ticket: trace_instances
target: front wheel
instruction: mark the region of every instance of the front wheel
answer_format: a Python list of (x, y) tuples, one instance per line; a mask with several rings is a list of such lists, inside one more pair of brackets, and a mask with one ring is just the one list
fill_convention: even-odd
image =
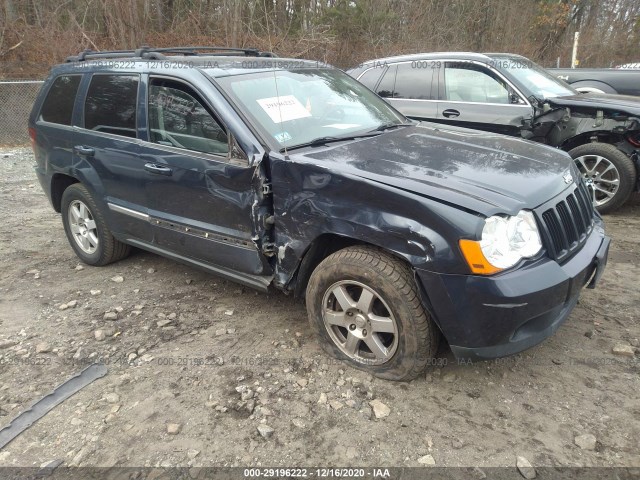
[(618, 149), (614, 145), (602, 143), (590, 143), (573, 148), (569, 153), (574, 160), (584, 178), (591, 195), (594, 206), (601, 213), (608, 213), (622, 206), (630, 196), (636, 181), (636, 169), (634, 163), (625, 153)]
[(407, 381), (419, 375), (436, 354), (439, 336), (439, 331), (423, 307), (415, 280), (411, 270), (405, 263), (379, 249), (365, 246), (356, 246), (343, 249), (329, 256), (320, 263), (311, 276), (306, 293), (306, 303), (310, 324), (328, 353), (378, 377), (390, 380)]
[(108, 228), (106, 221), (88, 190), (80, 182), (71, 185), (63, 192), (61, 206), (63, 225), (69, 242), (76, 254), (84, 263), (96, 266), (102, 266), (124, 258), (129, 254), (130, 250), (129, 246), (115, 239)]

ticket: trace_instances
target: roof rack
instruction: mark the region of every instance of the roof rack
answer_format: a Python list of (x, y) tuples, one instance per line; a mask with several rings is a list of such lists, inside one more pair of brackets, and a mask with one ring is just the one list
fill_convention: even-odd
[[(197, 56), (201, 55), (214, 56), (223, 56), (231, 54), (241, 54), (248, 57), (277, 57), (274, 53), (261, 51), (256, 48), (243, 48), (200, 46), (173, 47), (161, 48), (155, 48), (147, 46), (143, 46), (134, 50), (95, 51), (90, 49), (86, 49), (75, 56), (70, 56), (66, 58), (65, 63), (78, 62), (96, 59), (119, 58), (137, 58), (153, 60), (164, 59), (168, 57), (164, 54), (179, 54), (185, 56)], [(205, 51), (209, 53), (200, 54), (200, 51)]]

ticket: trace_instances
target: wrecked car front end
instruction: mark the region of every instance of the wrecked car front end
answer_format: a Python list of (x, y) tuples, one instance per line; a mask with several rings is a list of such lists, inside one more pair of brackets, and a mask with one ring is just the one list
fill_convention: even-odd
[[(602, 221), (588, 199), (588, 192), (567, 154), (517, 139), (424, 123), (376, 138), (285, 156), (274, 155), (270, 160), (275, 199), (276, 243), (281, 245), (276, 277), (281, 284), (300, 293), (306, 288), (306, 271), (314, 267), (310, 252), (335, 250), (355, 241), (382, 247), (411, 264), (425, 305), (459, 359), (487, 359), (514, 354), (543, 341), (556, 331), (574, 309), (583, 286), (595, 286), (606, 264), (609, 240), (604, 233)], [(520, 212), (530, 216), (539, 231), (540, 249), (506, 267), (484, 272), (475, 269), (461, 242), (481, 242), (487, 219), (517, 217)]]
[(540, 101), (530, 126), (523, 131), (523, 137), (536, 140), (540, 140), (551, 145), (570, 148), (581, 143), (581, 139), (586, 136), (589, 140), (598, 141), (608, 140), (629, 154), (637, 153), (640, 148), (640, 98), (591, 93), (551, 98)]
[(526, 68), (516, 68), (514, 62), (499, 62), (500, 69), (519, 89), (529, 100), (533, 108), (532, 116), (523, 119), (521, 134), (524, 138), (566, 150), (574, 160), (585, 180), (593, 203), (600, 213), (607, 213), (618, 208), (626, 202), (632, 191), (640, 190), (639, 161), (640, 137), (640, 97), (594, 93), (580, 93), (571, 86), (562, 82), (541, 67), (523, 57), (508, 55), (494, 55), (493, 58), (519, 59)]

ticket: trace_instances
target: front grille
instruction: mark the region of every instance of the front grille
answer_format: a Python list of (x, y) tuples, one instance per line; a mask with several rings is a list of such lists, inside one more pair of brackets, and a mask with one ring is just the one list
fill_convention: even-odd
[(572, 192), (561, 197), (546, 205), (541, 214), (543, 227), (550, 256), (557, 261), (561, 262), (567, 259), (580, 248), (593, 228), (594, 209), (587, 190), (581, 180)]

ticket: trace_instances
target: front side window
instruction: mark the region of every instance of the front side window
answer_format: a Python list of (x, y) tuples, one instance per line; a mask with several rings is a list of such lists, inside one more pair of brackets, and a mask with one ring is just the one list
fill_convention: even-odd
[(198, 94), (190, 87), (180, 82), (164, 79), (152, 78), (149, 91), (149, 130), (151, 142), (200, 152), (218, 155), (225, 155), (228, 151), (227, 134), (221, 125), (209, 112)]
[(446, 65), (445, 74), (445, 98), (450, 101), (507, 104), (511, 104), (511, 98), (508, 86), (499, 78), (490, 74), (481, 67), (473, 64), (461, 63), (450, 63)]
[(114, 75), (94, 74), (91, 80), (85, 102), (84, 115), (84, 125), (86, 129), (129, 137), (136, 138), (136, 105), (139, 79), (138, 75)]
[(64, 125), (71, 125), (74, 104), (81, 77), (80, 75), (63, 75), (56, 78), (49, 91), (44, 101), (41, 111), (39, 120)]

